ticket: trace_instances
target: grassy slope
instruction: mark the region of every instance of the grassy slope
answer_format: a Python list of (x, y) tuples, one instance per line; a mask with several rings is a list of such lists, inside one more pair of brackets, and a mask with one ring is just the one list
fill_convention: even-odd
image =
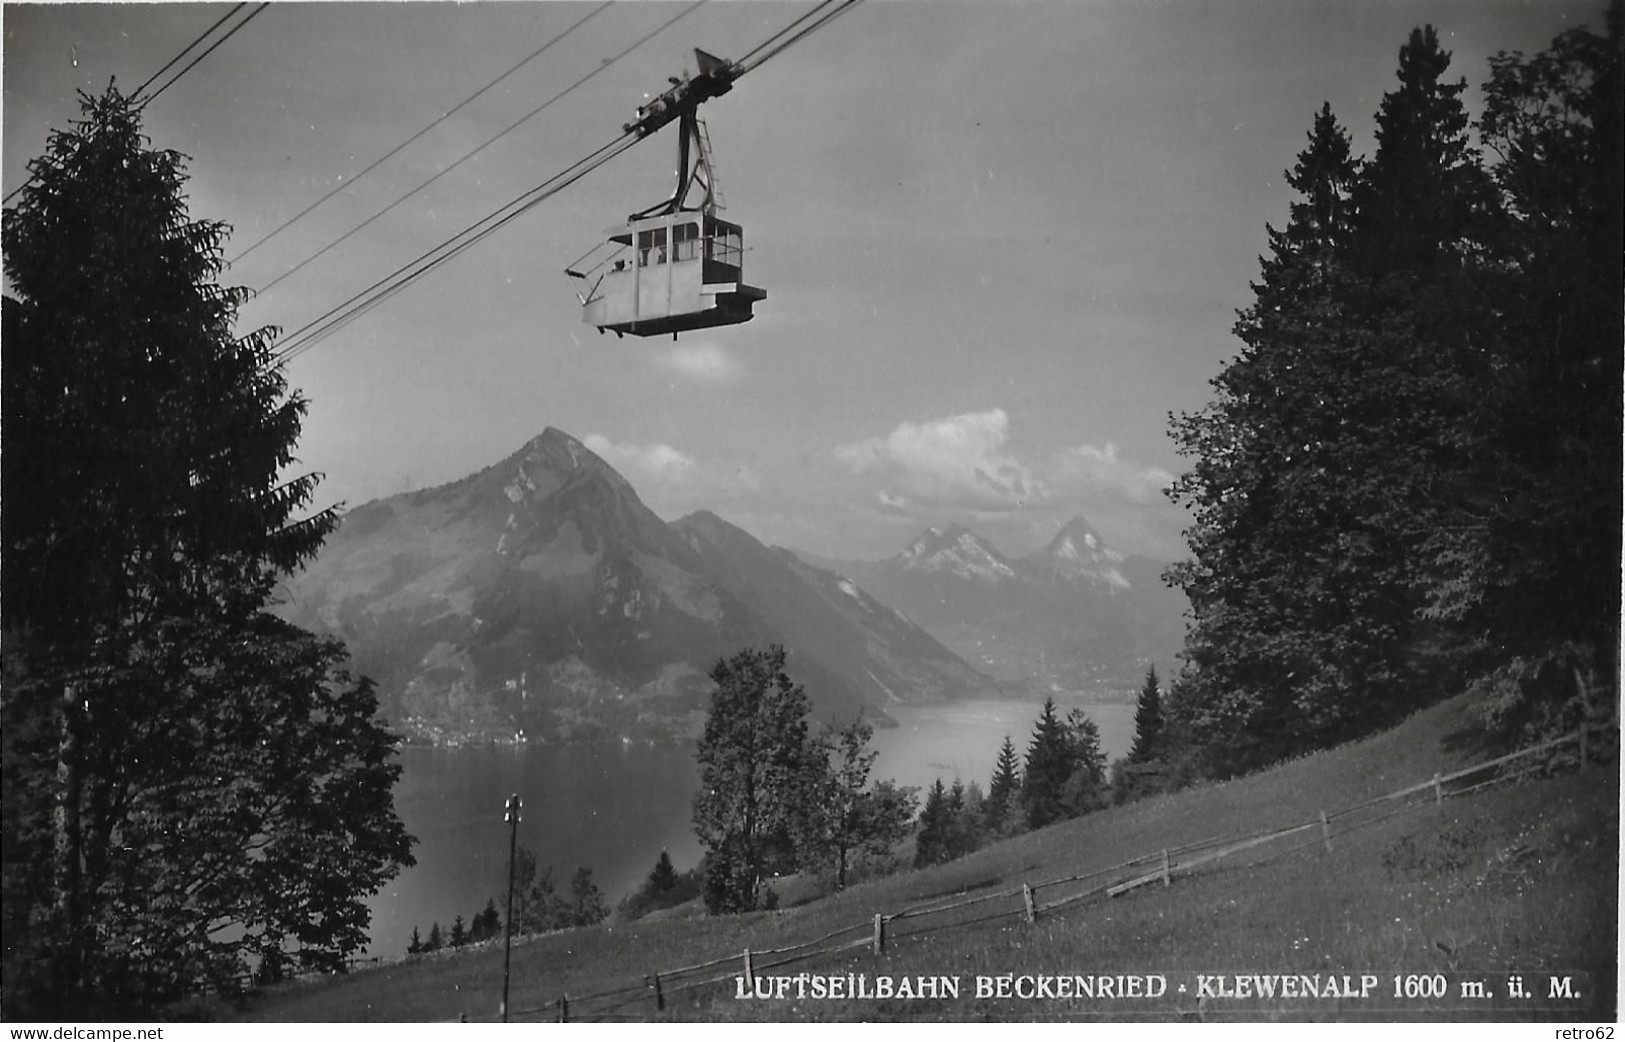
[[(1119, 1017), (1142, 1011), (1165, 1017), (1469, 1019), (1459, 1003), (1374, 1009), (1375, 1003), (1300, 1005), (1203, 1003), (1175, 995), (1153, 1006), (1091, 1006), (1088, 1002), (976, 1000), (975, 974), (1164, 973), (1173, 982), (1194, 973), (1379, 973), (1389, 989), (1391, 974), (1485, 971), (1498, 987), (1508, 973), (1587, 972), (1586, 995), (1564, 1019), (1614, 1019), (1617, 996), (1618, 782), (1616, 767), (1592, 768), (1588, 773), (1489, 789), (1398, 817), (1335, 841), (1329, 855), (1319, 844), (1269, 859), (1290, 841), (1211, 865), (1165, 889), (1158, 884), (1112, 900), (1082, 902), (1028, 924), (1015, 915), (946, 927), (941, 919), (899, 921), (886, 954), (819, 957), (775, 972), (959, 975), (963, 989), (958, 1001), (799, 1000), (738, 1001), (730, 984), (676, 995), (660, 1017), (678, 1019), (1055, 1019), (1080, 1015)], [(1118, 808), (991, 846), (951, 865), (879, 879), (795, 909), (733, 918), (650, 921), (571, 931), (530, 939), (513, 950), (512, 1007), (516, 1012), (551, 1005), (561, 993), (586, 994), (637, 982), (644, 974), (737, 952), (796, 944), (938, 895), (984, 886), (991, 891), (1107, 866), (1162, 847), (1296, 824), (1485, 758), (1460, 739), (1472, 718), (1459, 698), (1419, 714), (1393, 731), (1239, 780)], [(244, 1014), (255, 1020), (487, 1020), (499, 1009), (503, 952), (497, 947), (444, 954), (257, 995)], [(1019, 901), (982, 904), (965, 916), (1019, 908)], [(625, 1008), (639, 1017), (657, 1018), (652, 997)], [(1559, 1019), (1548, 1009), (1530, 1008), (1536, 1019)], [(1059, 888), (1039, 894), (1045, 903), (1066, 894)]]

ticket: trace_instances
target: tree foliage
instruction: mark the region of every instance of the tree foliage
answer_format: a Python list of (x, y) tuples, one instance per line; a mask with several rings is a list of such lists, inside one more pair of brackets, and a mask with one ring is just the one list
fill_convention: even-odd
[(1079, 710), (1071, 710), (1064, 721), (1058, 717), (1053, 699), (1046, 699), (1027, 750), (1022, 781), (1021, 800), (1028, 826), (1035, 829), (1102, 808), (1108, 804), (1106, 762), (1097, 725)]
[(1128, 758), (1131, 763), (1142, 764), (1155, 759), (1159, 751), (1158, 745), (1163, 723), (1160, 684), (1153, 665), (1148, 670), (1138, 698), (1135, 717), (1135, 732)]
[(643, 883), (617, 905), (617, 915), (623, 921), (633, 921), (657, 910), (676, 906), (694, 899), (703, 892), (705, 873), (699, 868), (682, 872), (676, 870), (667, 852), (663, 850), (653, 869)]
[(1006, 734), (997, 757), (985, 803), (985, 824), (988, 832), (1007, 835), (1013, 833), (1022, 821), (1020, 802), (1021, 789), (1020, 760), (1010, 737)]
[(1530, 663), (1518, 676), (1551, 675), (1558, 660), (1610, 672), (1618, 631), (1620, 324), (1619, 5), (1614, 6), (1608, 40), (1574, 29), (1535, 59), (1505, 54), (1494, 60), (1481, 134), (1501, 162), (1489, 168), (1472, 140), (1461, 80), (1447, 77), (1450, 60), (1431, 26), (1414, 31), (1399, 53), (1398, 86), (1381, 99), (1373, 158), (1359, 161), (1328, 107), (1322, 107), (1287, 182), (1297, 195), (1285, 230), (1266, 228), (1271, 252), (1234, 329), (1244, 348), (1213, 382), (1215, 397), (1203, 410), (1172, 419), (1172, 435), (1191, 465), (1172, 491), (1193, 512), (1189, 559), (1169, 571), (1193, 609), (1176, 697), (1167, 708), (1168, 731), (1185, 744), (1178, 757), (1209, 774), (1228, 775), (1377, 728), (1479, 676), (1509, 684), (1508, 661)]
[(569, 897), (559, 893), (551, 865), (541, 868), (535, 851), (521, 845), (515, 850), (513, 892), (511, 905), (506, 892), (501, 899), (506, 918), (515, 934), (538, 933), (574, 927), (595, 925), (608, 917), (608, 907), (601, 893), (591, 879), (591, 868), (579, 867), (571, 880)]
[(859, 719), (840, 729), (829, 727), (813, 735), (807, 721), (808, 703), (804, 690), (784, 673), (785, 649), (775, 644), (766, 650), (746, 649), (717, 664), (710, 675), (716, 684), (698, 755), (702, 788), (695, 800), (694, 823), (705, 851), (706, 903), (711, 912), (740, 912), (763, 906), (772, 897), (765, 881), (771, 876), (809, 869), (827, 869), (837, 890), (845, 886), (854, 867), (884, 862), (909, 828), (916, 804), (913, 792), (886, 781), (871, 784), (868, 777), (877, 754), (868, 749), (873, 727)]
[(716, 664), (710, 675), (715, 684), (703, 735), (697, 750), (701, 779), (693, 814), (696, 833), (707, 854), (706, 903), (712, 913), (754, 910), (766, 899), (767, 879), (777, 873), (796, 871), (809, 842), (809, 831), (821, 822), (818, 799), (825, 792), (828, 769), (825, 748), (808, 732), (806, 692), (784, 673), (785, 650), (775, 644), (765, 650), (745, 649)]
[(410, 840), (393, 810), (393, 736), (377, 722), (373, 685), (343, 672), (344, 648), (283, 623), (264, 611), (279, 577), (313, 555), (337, 518), (331, 510), (303, 516), (317, 477), (286, 477), (305, 406), (271, 358), (272, 329), (235, 337), (231, 327), (248, 291), (218, 286), (225, 227), (187, 216), (182, 156), (148, 147), (130, 102), (114, 90), (83, 102), (83, 119), (53, 135), (14, 207), (4, 212), (5, 269), (13, 295), (5, 300), (0, 435), (4, 443), (3, 733), (5, 1000), (12, 1015), (38, 1017), (134, 1012), (207, 987), (229, 988), (256, 961), (261, 979), (279, 977), (287, 966), (334, 970), (367, 941), (365, 897), (411, 861)]
[(850, 868), (859, 864), (876, 863), (889, 858), (895, 845), (907, 834), (913, 822), (915, 803), (914, 795), (886, 780), (870, 786), (869, 775), (878, 753), (868, 748), (874, 729), (860, 718), (843, 728), (823, 734), (821, 741), (830, 759), (824, 797), (815, 804), (820, 825), (814, 831), (813, 858), (833, 871), (835, 889), (845, 889)]

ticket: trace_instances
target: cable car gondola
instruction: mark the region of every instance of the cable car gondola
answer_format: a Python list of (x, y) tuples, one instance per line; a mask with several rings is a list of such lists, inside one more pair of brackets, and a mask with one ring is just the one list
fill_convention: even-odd
[[(737, 67), (696, 49), (699, 72), (694, 78), (672, 78), (672, 87), (638, 111), (638, 119), (622, 128), (643, 138), (675, 119), (680, 123), (678, 181), (674, 194), (664, 202), (629, 216), (624, 227), (612, 228), (607, 240), (565, 271), (589, 286), (580, 294), (584, 321), (602, 332), (654, 336), (749, 322), (755, 302), (766, 298), (766, 291), (744, 283), (744, 250), (741, 226), (717, 217), (718, 203), (707, 132), (696, 113), (699, 103), (731, 90)], [(690, 194), (698, 194), (698, 203), (689, 204)]]

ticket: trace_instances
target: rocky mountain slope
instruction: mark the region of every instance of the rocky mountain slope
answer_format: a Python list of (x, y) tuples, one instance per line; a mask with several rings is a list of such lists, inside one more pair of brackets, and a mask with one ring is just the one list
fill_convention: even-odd
[(287, 585), (283, 613), (293, 621), (345, 639), (356, 671), (377, 679), (385, 713), (414, 739), (454, 742), (525, 736), (530, 740), (668, 736), (692, 731), (708, 699), (710, 665), (744, 646), (780, 642), (788, 648), (791, 675), (805, 685), (819, 715), (849, 717), (863, 711), (882, 720), (886, 703), (973, 695), (991, 683), (897, 614), (842, 591), (840, 577), (824, 574), (707, 513), (669, 525), (648, 509), (621, 475), (571, 436), (550, 428), (505, 461), (454, 483), (368, 503), (349, 512), (317, 558)]
[(977, 533), (958, 525), (928, 529), (892, 558), (869, 562), (807, 557), (808, 561), (843, 574), (883, 603), (902, 612), (970, 663), (1001, 681), (1049, 690), (1127, 693), (1137, 688), (1147, 666), (1155, 664), (1165, 677), (1173, 668), (1183, 635), (1184, 596), (1161, 583), (1162, 563), (1112, 550), (1082, 517), (1074, 517), (1043, 548), (1023, 557), (1009, 558)]

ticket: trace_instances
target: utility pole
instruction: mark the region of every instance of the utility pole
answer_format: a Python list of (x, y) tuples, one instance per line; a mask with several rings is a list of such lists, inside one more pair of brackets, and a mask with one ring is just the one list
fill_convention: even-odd
[(522, 801), (516, 793), (508, 798), (505, 807), (505, 820), (510, 826), (510, 847), (507, 912), (505, 919), (504, 974), (501, 1010), (501, 1022), (508, 1023), (511, 943), (514, 909), (514, 876), (517, 840), (517, 827), (521, 819)]

